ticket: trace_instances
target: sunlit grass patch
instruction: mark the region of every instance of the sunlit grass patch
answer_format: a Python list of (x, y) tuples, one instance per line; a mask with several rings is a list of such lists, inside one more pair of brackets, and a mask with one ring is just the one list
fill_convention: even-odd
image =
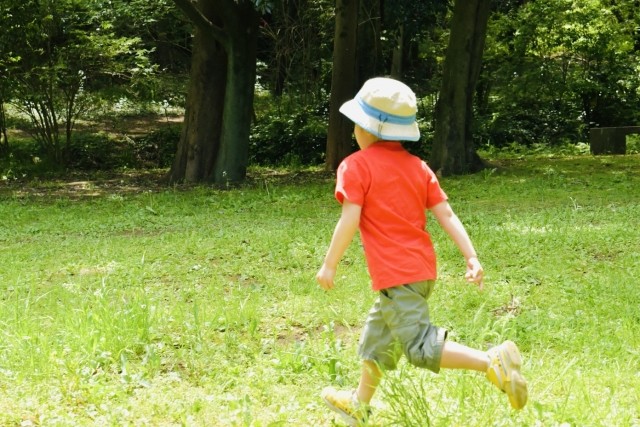
[[(358, 239), (349, 249), (338, 272), (337, 289), (325, 294), (313, 281), (339, 214), (331, 177), (317, 171), (278, 172), (256, 171), (247, 185), (225, 191), (201, 186), (134, 190), (95, 180), (81, 188), (55, 183), (35, 183), (36, 191), (26, 187), (5, 186), (0, 200), (0, 425), (333, 425), (336, 419), (317, 397), (323, 386), (355, 387), (360, 372), (356, 349), (363, 321), (374, 299)], [(440, 278), (431, 300), (432, 320), (450, 331), (450, 338), (481, 349), (511, 338), (519, 344), (525, 360), (523, 370), (530, 384), (530, 402), (522, 412), (511, 411), (506, 398), (479, 374), (444, 371), (437, 375), (404, 364), (387, 378), (374, 402), (376, 425), (638, 425), (640, 296), (636, 283), (640, 273), (639, 232), (635, 219), (640, 215), (640, 161), (638, 156), (500, 159), (491, 170), (476, 175), (442, 179), (442, 185), (474, 241), (486, 271), (486, 291), (480, 292), (463, 281), (464, 261), (432, 219), (430, 226), (438, 250)]]

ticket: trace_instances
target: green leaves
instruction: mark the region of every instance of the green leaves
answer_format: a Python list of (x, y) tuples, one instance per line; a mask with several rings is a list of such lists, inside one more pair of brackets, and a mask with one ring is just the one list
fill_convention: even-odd
[(483, 118), (483, 127), (494, 144), (503, 145), (513, 142), (529, 144), (540, 142), (547, 144), (560, 144), (566, 141), (587, 141), (587, 127), (598, 126), (631, 125), (640, 120), (638, 112), (640, 77), (634, 67), (639, 61), (638, 51), (634, 49), (634, 26), (638, 25), (638, 15), (623, 5), (615, 6), (599, 0), (576, 1), (545, 0), (527, 3), (503, 13), (494, 14), (484, 60), (486, 70), (484, 78), (493, 90), (487, 108), (493, 116)]

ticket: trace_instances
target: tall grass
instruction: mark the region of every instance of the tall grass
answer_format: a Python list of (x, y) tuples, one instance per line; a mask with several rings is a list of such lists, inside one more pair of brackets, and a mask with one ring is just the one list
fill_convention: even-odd
[[(225, 191), (205, 187), (126, 190), (103, 180), (87, 183), (74, 192), (62, 191), (69, 183), (33, 182), (30, 189), (0, 186), (0, 425), (162, 425), (223, 426), (332, 425), (337, 421), (317, 397), (323, 386), (355, 387), (360, 367), (355, 353), (360, 328), (373, 299), (359, 245), (353, 244), (340, 267), (337, 289), (325, 294), (312, 280), (324, 254), (340, 209), (332, 197), (333, 178), (319, 173), (281, 178), (256, 172), (253, 184)], [(452, 339), (484, 349), (507, 338), (517, 341), (524, 355), (524, 373), (530, 384), (530, 402), (522, 412), (510, 411), (506, 398), (478, 374), (450, 371), (435, 375), (404, 364), (386, 378), (374, 402), (374, 425), (484, 426), (489, 425), (639, 425), (640, 343), (640, 292), (635, 282), (639, 272), (640, 157), (587, 157), (503, 159), (482, 174), (441, 180), (477, 247), (487, 273), (487, 289), (481, 293), (464, 282), (462, 257), (433, 221), (431, 227), (440, 257), (440, 278), (430, 304), (434, 322), (449, 329)]]

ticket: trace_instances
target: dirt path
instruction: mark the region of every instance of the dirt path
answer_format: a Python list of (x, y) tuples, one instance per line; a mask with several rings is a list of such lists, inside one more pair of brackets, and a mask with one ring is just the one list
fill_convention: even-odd
[[(135, 116), (113, 119), (105, 118), (99, 121), (78, 121), (73, 131), (86, 132), (106, 132), (115, 136), (121, 135), (136, 136), (144, 135), (164, 125), (183, 123), (184, 115), (178, 115), (163, 116), (153, 115), (148, 115), (146, 116)], [(15, 138), (25, 139), (32, 137), (25, 129), (11, 128), (7, 129), (10, 141)]]
[(55, 199), (60, 198), (82, 199), (114, 195), (138, 194), (145, 192), (159, 192), (167, 189), (166, 170), (136, 170), (123, 172), (71, 173), (62, 177), (43, 180), (38, 179), (26, 180), (0, 180), (0, 197), (9, 197), (22, 199), (39, 198)]

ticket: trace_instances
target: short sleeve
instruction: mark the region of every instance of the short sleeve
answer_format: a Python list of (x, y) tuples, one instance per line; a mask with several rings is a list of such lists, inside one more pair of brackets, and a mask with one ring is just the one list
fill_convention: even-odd
[(427, 191), (426, 208), (430, 209), (444, 201), (446, 201), (448, 198), (446, 194), (440, 186), (436, 175), (428, 166), (425, 162), (422, 162), (422, 166), (425, 171), (427, 180)]
[(370, 179), (370, 175), (366, 166), (363, 162), (359, 162), (353, 155), (343, 160), (339, 166), (337, 172), (337, 181), (335, 191), (335, 198), (342, 204), (345, 199), (352, 203), (363, 206), (366, 192), (369, 187)]

